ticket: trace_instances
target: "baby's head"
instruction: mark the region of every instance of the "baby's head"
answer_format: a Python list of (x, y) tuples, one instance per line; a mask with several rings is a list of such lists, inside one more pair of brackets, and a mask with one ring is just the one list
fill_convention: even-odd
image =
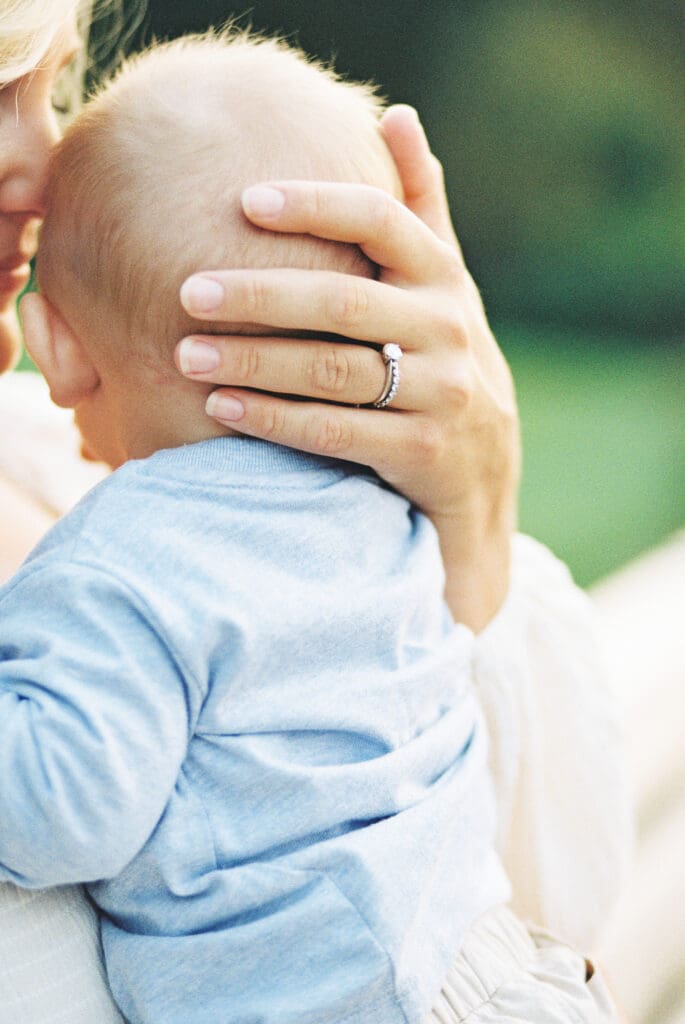
[[(258, 181), (293, 179), (367, 183), (399, 194), (398, 176), (377, 127), (382, 105), (369, 87), (345, 82), (283, 43), (238, 34), (187, 38), (157, 47), (130, 61), (77, 118), (54, 153), (48, 187), (48, 211), (41, 236), (38, 273), (43, 300), (34, 299), (24, 312), (27, 342), (60, 404), (73, 406), (89, 448), (112, 464), (165, 447), (209, 437), (220, 432), (203, 413), (209, 387), (182, 379), (173, 363), (174, 346), (184, 335), (208, 329), (184, 313), (179, 300), (180, 283), (197, 269), (297, 267), (373, 276), (375, 269), (357, 247), (301, 236), (273, 234), (251, 226), (242, 213), (239, 196), (245, 187)], [(252, 325), (213, 324), (214, 333), (256, 333)]]

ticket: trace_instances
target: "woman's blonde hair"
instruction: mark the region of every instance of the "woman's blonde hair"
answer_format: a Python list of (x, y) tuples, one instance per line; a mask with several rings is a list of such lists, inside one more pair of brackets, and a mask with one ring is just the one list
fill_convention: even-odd
[(4, 0), (0, 14), (0, 85), (5, 85), (29, 73), (37, 67), (49, 49), (58, 31), (73, 17), (78, 14), (87, 15), (91, 6), (90, 0)]
[(94, 17), (102, 17), (106, 23), (104, 32), (97, 33), (101, 36), (94, 58), (95, 64), (110, 71), (115, 66), (142, 21), (147, 0), (129, 0), (124, 11), (124, 0), (2, 0), (0, 11), (0, 88), (29, 73), (39, 66), (61, 28), (76, 15), (84, 48), (71, 79), (76, 87), (80, 87), (86, 65), (85, 52), (90, 24)]
[[(142, 22), (146, 7), (146, 0), (125, 0), (104, 0), (0, 0), (0, 90), (38, 67), (61, 29), (75, 16), (82, 43), (80, 51), (55, 83), (54, 105), (58, 120), (63, 129), (79, 109), (85, 89), (93, 87), (100, 75), (112, 72), (126, 54)], [(89, 41), (89, 31), (97, 21), (97, 30)]]

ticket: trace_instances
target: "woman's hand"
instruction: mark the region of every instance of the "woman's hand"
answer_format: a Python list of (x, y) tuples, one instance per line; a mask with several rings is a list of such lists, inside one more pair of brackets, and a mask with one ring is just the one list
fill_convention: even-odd
[[(227, 385), (211, 394), (207, 410), (219, 421), (238, 431), (308, 451), (366, 464), (430, 516), (438, 529), (447, 573), (447, 597), (456, 618), (477, 630), (485, 626), (506, 594), (519, 468), (518, 423), (510, 372), (488, 326), (478, 291), (467, 271), (450, 223), (440, 165), (431, 153), (414, 111), (403, 106), (389, 109), (381, 125), (404, 185), (406, 207), (382, 191), (363, 186), (284, 181), (247, 190), (243, 199), (245, 214), (260, 227), (356, 243), (382, 268), (379, 281), (325, 272), (290, 270), (207, 272), (189, 279), (181, 291), (187, 310), (199, 319), (267, 323), (279, 328), (342, 335), (341, 341), (316, 341), (291, 338), (197, 336), (179, 343), (177, 364), (191, 378)], [(386, 369), (376, 348), (345, 343), (345, 337), (373, 343), (398, 342), (404, 351), (398, 395), (388, 409), (356, 408), (374, 401), (383, 389)], [(314, 401), (296, 402), (267, 393), (306, 396)]]

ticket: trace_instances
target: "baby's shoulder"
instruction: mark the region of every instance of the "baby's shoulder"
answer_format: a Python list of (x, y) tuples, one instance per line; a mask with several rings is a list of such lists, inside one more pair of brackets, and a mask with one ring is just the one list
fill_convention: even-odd
[(60, 519), (31, 553), (24, 566), (28, 568), (44, 567), (49, 562), (91, 563), (105, 569), (110, 565), (114, 572), (127, 564), (140, 564), (142, 555), (151, 553), (157, 531), (151, 527), (153, 523), (161, 524), (165, 517), (163, 493), (159, 495), (137, 463), (128, 463), (92, 488), (73, 509)]

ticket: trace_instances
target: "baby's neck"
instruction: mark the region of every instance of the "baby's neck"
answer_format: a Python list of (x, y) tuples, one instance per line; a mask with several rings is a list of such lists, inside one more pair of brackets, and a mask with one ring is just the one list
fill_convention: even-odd
[(159, 423), (155, 429), (149, 432), (133, 432), (125, 448), (127, 460), (146, 458), (158, 451), (195, 443), (232, 433), (210, 419), (203, 410), (204, 422), (186, 420), (180, 408), (175, 422)]
[(206, 399), (213, 387), (186, 381), (179, 375), (177, 380), (166, 379), (155, 382), (153, 386), (140, 382), (123, 389), (117, 388), (113, 394), (113, 400), (108, 402), (112, 417), (111, 427), (116, 434), (116, 444), (112, 446), (113, 456), (108, 459), (113, 468), (129, 460), (146, 458), (158, 451), (195, 443), (231, 433), (211, 419), (205, 412)]

